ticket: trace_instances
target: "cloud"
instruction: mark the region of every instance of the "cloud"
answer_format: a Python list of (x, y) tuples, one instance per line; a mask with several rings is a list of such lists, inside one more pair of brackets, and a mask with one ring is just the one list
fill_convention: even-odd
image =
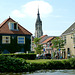
[(14, 10), (12, 13), (12, 16), (23, 18), (21, 17), (25, 17), (25, 15), (18, 10)]
[(36, 17), (37, 11), (39, 7), (39, 11), (42, 17), (46, 16), (52, 12), (53, 10), (52, 6), (48, 3), (44, 1), (33, 1), (29, 2), (26, 4), (20, 7), (22, 8), (20, 10), (16, 10), (18, 9), (12, 11), (12, 15), (16, 17), (26, 17), (24, 16)]

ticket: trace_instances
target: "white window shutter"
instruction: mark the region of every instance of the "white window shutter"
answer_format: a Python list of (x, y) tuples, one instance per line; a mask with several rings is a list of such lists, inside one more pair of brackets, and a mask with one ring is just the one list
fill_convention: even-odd
[(8, 25), (10, 30), (11, 30), (11, 23), (9, 21)]

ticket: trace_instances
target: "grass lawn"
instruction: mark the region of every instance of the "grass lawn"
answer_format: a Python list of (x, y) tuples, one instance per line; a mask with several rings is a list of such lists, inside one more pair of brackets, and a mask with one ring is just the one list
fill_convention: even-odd
[(53, 59), (39, 59), (37, 60), (26, 60), (26, 62), (31, 63), (45, 63), (52, 60)]
[(68, 60), (66, 59), (39, 59), (37, 60), (26, 60), (27, 63), (45, 63), (49, 61), (53, 61), (51, 60), (56, 61)]

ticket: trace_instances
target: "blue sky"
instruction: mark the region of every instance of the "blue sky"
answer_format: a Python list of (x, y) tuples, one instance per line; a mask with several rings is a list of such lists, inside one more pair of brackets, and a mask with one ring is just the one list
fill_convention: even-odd
[(12, 18), (25, 28), (28, 30), (34, 35), (35, 31), (35, 25), (37, 14), (37, 10), (39, 6), (40, 18), (41, 16), (43, 31), (44, 35), (46, 34), (50, 36), (59, 36), (69, 27), (75, 22), (75, 0), (1, 0), (0, 3), (0, 23), (2, 22), (10, 16)]

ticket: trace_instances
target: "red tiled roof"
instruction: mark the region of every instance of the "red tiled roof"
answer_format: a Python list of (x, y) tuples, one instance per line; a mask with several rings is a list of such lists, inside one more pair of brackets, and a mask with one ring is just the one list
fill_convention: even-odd
[(15, 31), (9, 30), (8, 23), (9, 22), (17, 22), (15, 21), (11, 18), (9, 16), (9, 18), (3, 21), (0, 25), (0, 34), (23, 34), (32, 35), (32, 33), (31, 33), (26, 29), (19, 24), (18, 23), (18, 27), (19, 31)]
[(39, 38), (42, 38), (48, 35), (44, 35)]
[(42, 42), (43, 43), (41, 44), (46, 43), (54, 38), (55, 37), (51, 37)]
[(0, 27), (3, 25), (5, 25), (3, 24), (7, 22), (9, 18), (7, 18), (7, 19), (3, 21), (0, 25)]

